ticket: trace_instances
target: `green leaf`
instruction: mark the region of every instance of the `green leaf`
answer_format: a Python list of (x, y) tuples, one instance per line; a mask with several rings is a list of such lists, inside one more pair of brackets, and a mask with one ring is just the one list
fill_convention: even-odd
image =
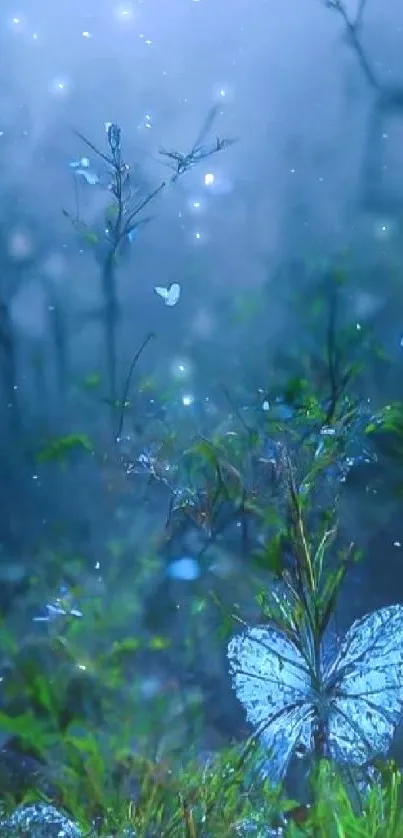
[(54, 461), (63, 463), (73, 451), (81, 450), (90, 453), (94, 451), (93, 445), (88, 435), (77, 433), (55, 438), (48, 446), (37, 453), (36, 458), (38, 463), (44, 463)]
[(200, 613), (204, 612), (207, 606), (207, 603), (205, 599), (196, 598), (196, 599), (192, 601), (191, 608), (191, 613), (194, 615), (200, 614)]
[(93, 390), (99, 387), (101, 383), (102, 379), (100, 373), (94, 372), (85, 376), (82, 382), (84, 388), (89, 390)]
[(141, 642), (139, 638), (128, 638), (123, 640), (114, 642), (111, 649), (102, 657), (102, 662), (111, 662), (117, 659), (121, 659), (136, 653), (141, 647)]
[(379, 427), (375, 422), (371, 422), (364, 428), (364, 432), (368, 434), (375, 432)]
[(115, 202), (107, 207), (105, 212), (105, 216), (107, 220), (116, 220), (117, 217), (119, 212), (119, 206), (118, 202)]
[(284, 389), (284, 400), (289, 404), (293, 405), (306, 397), (309, 386), (308, 382), (306, 379), (299, 376), (294, 376), (289, 379)]
[(324, 562), (326, 554), (334, 540), (336, 535), (336, 528), (335, 527), (328, 529), (326, 529), (315, 552), (313, 559), (313, 564), (316, 582), (318, 585), (322, 577)]
[(256, 551), (251, 555), (256, 565), (261, 568), (272, 572), (277, 576), (281, 576), (283, 569), (284, 539), (284, 533), (282, 532), (277, 534), (267, 542), (261, 550)]
[(338, 594), (347, 572), (347, 565), (345, 563), (334, 571), (329, 572), (322, 592), (318, 604), (319, 624), (318, 628), (321, 633), (325, 631), (329, 621), (335, 610)]
[(0, 711), (0, 728), (3, 733), (7, 733), (17, 737), (22, 741), (23, 745), (33, 748), (36, 752), (46, 754), (48, 749), (59, 743), (60, 734), (45, 727), (45, 724), (37, 719), (34, 714), (29, 712), (14, 716), (10, 716)]
[(148, 649), (159, 650), (164, 650), (170, 647), (171, 643), (170, 639), (166, 637), (159, 635), (155, 635), (149, 640), (148, 645)]
[(214, 446), (208, 440), (200, 439), (186, 451), (185, 454), (189, 455), (189, 454), (200, 458), (214, 467), (218, 464), (218, 458), (217, 453)]
[(99, 236), (95, 232), (88, 230), (85, 231), (81, 233), (83, 240), (92, 245), (97, 245), (99, 242)]

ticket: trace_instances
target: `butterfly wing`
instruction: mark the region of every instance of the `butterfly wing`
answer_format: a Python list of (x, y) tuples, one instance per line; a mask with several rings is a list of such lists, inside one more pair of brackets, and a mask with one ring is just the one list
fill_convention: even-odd
[(169, 293), (167, 288), (158, 286), (154, 288), (155, 293), (160, 296), (165, 300), (167, 299)]
[(180, 285), (177, 283), (173, 283), (170, 287), (166, 299), (166, 306), (172, 306), (176, 305), (179, 300), (180, 295), (181, 291)]
[(269, 777), (273, 783), (279, 782), (285, 774), (291, 755), (298, 743), (310, 748), (311, 744), (314, 709), (311, 699), (311, 678), (308, 668), (296, 646), (278, 631), (270, 627), (256, 626), (231, 639), (228, 646), (228, 656), (233, 685), (238, 698), (245, 708), (248, 721), (254, 726), (264, 745), (270, 752), (267, 768)]
[(86, 168), (75, 168), (75, 175), (83, 177), (89, 185), (95, 185), (100, 183), (100, 179), (98, 175)]
[(330, 755), (339, 762), (347, 762), (351, 765), (362, 765), (374, 757), (386, 754), (403, 710), (403, 606), (396, 605), (376, 611), (355, 622), (348, 631), (340, 647), (337, 657), (324, 676), (329, 700), (329, 713), (327, 721), (327, 738)]

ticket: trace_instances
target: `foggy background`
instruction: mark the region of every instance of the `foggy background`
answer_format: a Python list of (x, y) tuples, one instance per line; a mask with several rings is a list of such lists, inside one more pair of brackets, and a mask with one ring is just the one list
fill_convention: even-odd
[[(256, 389), (276, 377), (278, 360), (317, 340), (293, 308), (294, 297), (308, 297), (320, 272), (337, 257), (347, 254), (353, 278), (347, 316), (371, 325), (392, 363), (385, 369), (368, 366), (363, 395), (377, 406), (401, 397), (402, 273), (403, 10), (399, 0), (368, 0), (357, 46), (341, 15), (318, 0), (142, 0), (125, 4), (104, 0), (3, 2), (0, 11), (0, 198), (0, 290), (2, 343), (7, 346), (7, 329), (13, 330), (13, 358), (4, 371), (0, 487), (3, 510), (1, 536), (6, 600), (33, 570), (46, 588), (49, 584), (46, 550), (58, 549), (66, 566), (80, 552), (91, 570), (106, 561), (110, 542), (125, 535), (133, 548), (165, 524), (166, 506), (156, 504), (145, 524), (133, 533), (131, 520), (142, 504), (115, 466), (101, 472), (87, 461), (68, 471), (36, 468), (35, 460), (21, 456), (21, 440), (45, 439), (51, 435), (90, 431), (107, 453), (112, 440), (106, 398), (90, 405), (81, 385), (87, 375), (103, 374), (104, 346), (99, 320), (100, 300), (99, 265), (90, 249), (82, 245), (63, 210), (74, 214), (77, 197), (71, 163), (88, 156), (92, 171), (102, 174), (102, 163), (78, 137), (78, 131), (106, 153), (105, 122), (121, 126), (123, 154), (145, 195), (170, 175), (158, 156), (159, 147), (186, 152), (192, 146), (213, 104), (221, 105), (210, 135), (237, 139), (237, 143), (201, 163), (160, 194), (150, 208), (153, 219), (125, 249), (118, 271), (119, 320), (118, 379), (122, 387), (134, 351), (150, 330), (158, 336), (141, 360), (141, 371), (165, 384), (175, 377), (181, 360), (192, 370), (181, 391), (201, 401), (217, 394), (220, 381), (232, 392), (241, 380)], [(393, 457), (387, 451), (380, 475), (376, 466), (347, 487), (342, 509), (342, 531), (364, 549), (367, 562), (347, 592), (342, 624), (371, 608), (403, 598), (403, 580), (399, 551), (403, 539), (400, 498), (388, 489), (385, 472), (394, 486)], [(78, 184), (80, 213), (90, 227), (98, 221), (106, 196), (82, 178)], [(234, 299), (254, 300), (256, 292), (263, 294), (257, 328), (233, 322), (227, 315)], [(183, 293), (177, 306), (169, 309), (153, 288), (179, 282)], [(360, 4), (346, 1), (345, 8), (353, 21)], [(54, 311), (63, 317), (59, 332)]]
[[(54, 250), (46, 253), (45, 271), (68, 291), (75, 305), (89, 303), (97, 293), (94, 260), (80, 259), (70, 241), (71, 231), (61, 217), (61, 207), (71, 208), (74, 199), (70, 161), (88, 152), (71, 131), (75, 128), (102, 148), (105, 122), (116, 121), (122, 128), (127, 162), (138, 165), (152, 188), (167, 172), (145, 154), (156, 157), (160, 146), (182, 150), (191, 146), (212, 103), (222, 101), (223, 108), (214, 130), (221, 135), (239, 138), (238, 145), (190, 173), (174, 189), (163, 195), (155, 208), (156, 221), (137, 241), (121, 282), (121, 293), (131, 306), (126, 312), (125, 333), (130, 337), (144, 320), (169, 332), (172, 326), (151, 293), (154, 284), (169, 284), (190, 267), (204, 276), (190, 292), (197, 295), (199, 312), (212, 308), (210, 290), (220, 293), (261, 284), (284, 255), (297, 257), (304, 246), (329, 251), (350, 245), (361, 235), (382, 238), (383, 227), (394, 219), (371, 213), (365, 203), (366, 147), (374, 97), (346, 37), (342, 19), (318, 0), (278, 3), (211, 3), (206, 0), (183, 0), (173, 3), (141, 2), (132, 4), (88, 3), (75, 10), (73, 5), (3, 4), (2, 49), (3, 88), (1, 122), (3, 157), (3, 189), (20, 198), (39, 226), (50, 225), (59, 238)], [(389, 2), (387, 11), (374, 1), (366, 10), (364, 44), (382, 81), (399, 83), (399, 59), (402, 35), (398, 3)], [(34, 334), (41, 328), (41, 293), (31, 285), (15, 305), (21, 328)], [(401, 126), (388, 124), (384, 165), (399, 151)], [(212, 169), (217, 182), (210, 188), (203, 185), (205, 171)], [(389, 176), (399, 196), (399, 169), (395, 165)], [(87, 220), (96, 212), (97, 197), (83, 196), (91, 204)], [(278, 311), (268, 320), (268, 329), (278, 328)], [(94, 351), (93, 340), (82, 338), (86, 353)], [(353, 16), (356, 3), (345, 5)], [(184, 306), (190, 306), (184, 285)]]

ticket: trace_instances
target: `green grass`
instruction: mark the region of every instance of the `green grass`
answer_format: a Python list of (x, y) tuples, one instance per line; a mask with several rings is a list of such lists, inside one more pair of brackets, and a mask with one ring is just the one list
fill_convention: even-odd
[[(251, 774), (252, 762), (248, 765), (238, 748), (231, 748), (222, 752), (202, 767), (193, 759), (183, 764), (177, 761), (158, 762), (122, 753), (112, 766), (92, 739), (92, 752), (87, 741), (87, 752), (79, 759), (70, 752), (70, 763), (66, 763), (59, 782), (58, 792), (51, 802), (68, 813), (81, 827), (85, 835), (97, 825), (97, 836), (120, 836), (130, 827), (138, 838), (161, 836), (168, 838), (221, 838), (245, 834), (259, 836), (281, 835), (290, 838), (309, 836), (313, 838), (399, 838), (403, 835), (402, 774), (393, 764), (386, 764), (381, 768), (379, 782), (373, 785), (359, 803), (329, 762), (325, 761), (318, 766), (311, 787), (312, 804), (308, 807), (286, 798), (281, 790), (273, 790), (256, 774)], [(34, 788), (27, 792), (22, 803), (47, 799)], [(3, 801), (3, 808), (11, 812), (16, 804), (10, 797)]]

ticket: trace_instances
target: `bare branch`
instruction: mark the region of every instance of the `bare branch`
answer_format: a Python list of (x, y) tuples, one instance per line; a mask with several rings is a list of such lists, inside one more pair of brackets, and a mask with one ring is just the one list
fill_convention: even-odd
[(341, 17), (345, 25), (352, 47), (355, 52), (364, 75), (370, 87), (377, 92), (380, 92), (381, 86), (374, 72), (360, 41), (357, 31), (362, 26), (363, 17), (367, 4), (367, 0), (360, 0), (358, 11), (355, 19), (351, 20), (344, 4), (341, 0), (324, 0), (325, 6), (337, 12)]

